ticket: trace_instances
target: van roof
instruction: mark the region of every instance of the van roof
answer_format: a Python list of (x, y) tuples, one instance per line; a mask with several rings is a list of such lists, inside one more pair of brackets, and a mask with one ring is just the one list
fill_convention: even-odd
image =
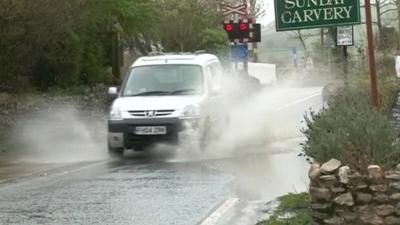
[(201, 66), (210, 61), (218, 61), (218, 59), (215, 55), (209, 54), (172, 54), (170, 55), (165, 55), (149, 56), (141, 57), (135, 61), (132, 65), (132, 67), (144, 66), (149, 65), (157, 65), (178, 64), (184, 64), (199, 65)]

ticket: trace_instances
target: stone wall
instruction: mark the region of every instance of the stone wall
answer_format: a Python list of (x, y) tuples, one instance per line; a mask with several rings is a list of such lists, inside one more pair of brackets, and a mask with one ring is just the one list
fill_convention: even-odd
[(25, 117), (44, 111), (62, 106), (71, 106), (76, 107), (79, 111), (92, 114), (95, 113), (100, 113), (105, 114), (111, 102), (111, 100), (107, 93), (107, 87), (103, 85), (99, 85), (91, 88), (82, 88), (79, 93), (72, 95), (61, 91), (52, 93), (26, 93), (22, 95), (14, 95), (6, 93), (0, 93), (0, 136), (3, 131), (12, 128), (21, 117)]
[(312, 165), (309, 172), (310, 184), (311, 206), (314, 225), (378, 225), (400, 225), (400, 165), (394, 170), (384, 172), (381, 167), (374, 165), (368, 166), (368, 174), (363, 175), (353, 170), (347, 166), (342, 166), (340, 161), (334, 159), (322, 165), (316, 164)]

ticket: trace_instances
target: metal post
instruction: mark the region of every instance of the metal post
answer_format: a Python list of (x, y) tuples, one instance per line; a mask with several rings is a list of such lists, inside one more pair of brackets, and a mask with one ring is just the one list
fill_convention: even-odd
[(369, 62), (370, 70), (371, 84), (371, 88), (372, 102), (375, 107), (379, 107), (379, 102), (377, 86), (377, 78), (375, 60), (374, 46), (373, 39), (373, 35), (371, 13), (371, 5), (370, 0), (365, 0), (366, 23), (367, 29), (368, 42)]
[(345, 83), (346, 87), (350, 86), (349, 85), (348, 64), (348, 57), (347, 46), (343, 46), (343, 50), (344, 62), (344, 67)]
[(258, 45), (255, 41), (255, 43), (253, 43), (253, 52), (254, 62), (257, 63), (258, 61)]

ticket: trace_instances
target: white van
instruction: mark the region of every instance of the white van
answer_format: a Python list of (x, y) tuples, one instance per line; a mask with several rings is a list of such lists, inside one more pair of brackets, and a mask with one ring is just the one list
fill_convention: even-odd
[(221, 64), (217, 57), (210, 54), (200, 53), (198, 54), (183, 54), (148, 56), (140, 58), (133, 64), (129, 73), (125, 78), (120, 90), (114, 87), (109, 89), (109, 94), (116, 97), (111, 107), (108, 123), (108, 150), (111, 155), (122, 155), (125, 149), (141, 150), (153, 144), (163, 142), (178, 143), (178, 134), (186, 129), (198, 126), (200, 119), (206, 117), (207, 112), (202, 111), (203, 105), (213, 104), (218, 95), (219, 85), (218, 79), (222, 74)]

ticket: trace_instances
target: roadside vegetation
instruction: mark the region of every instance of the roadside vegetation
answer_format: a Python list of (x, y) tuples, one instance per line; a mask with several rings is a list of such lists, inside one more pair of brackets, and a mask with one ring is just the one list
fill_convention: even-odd
[[(391, 111), (396, 94), (400, 89), (400, 81), (396, 76), (392, 49), (381, 47), (378, 49), (377, 60), (378, 88), (380, 103), (380, 108), (374, 108), (371, 103), (370, 80), (368, 65), (365, 61), (366, 56), (360, 57), (354, 57), (351, 61), (352, 68), (348, 70), (347, 76), (344, 74), (340, 76), (343, 83), (340, 88), (336, 88), (334, 93), (330, 93), (330, 97), (328, 102), (328, 106), (318, 113), (314, 112), (305, 118), (307, 127), (303, 131), (307, 139), (303, 145), (305, 156), (312, 159), (316, 162), (323, 163), (333, 158), (339, 159), (345, 164), (362, 172), (366, 170), (368, 165), (375, 164), (390, 168), (400, 163), (399, 131), (393, 126), (393, 120)], [(392, 46), (397, 46), (396, 42), (392, 42)]]
[(310, 116), (306, 117), (306, 127), (303, 131), (307, 139), (303, 145), (304, 154), (315, 162), (323, 163), (333, 158), (340, 160), (345, 164), (364, 173), (368, 165), (375, 164), (390, 168), (400, 163), (400, 154), (399, 131), (395, 129), (394, 120), (391, 113), (396, 94), (400, 89), (400, 80), (396, 77), (395, 64), (395, 56), (400, 54), (396, 49), (400, 49), (398, 26), (400, 22), (398, 12), (399, 2), (385, 1), (376, 1), (374, 7), (378, 13), (376, 19), (378, 28), (374, 34), (376, 55), (376, 63), (378, 78), (378, 90), (380, 102), (379, 108), (374, 108), (371, 103), (371, 85), (365, 37), (356, 33), (365, 33), (364, 26), (355, 26), (355, 45), (348, 48), (349, 56), (346, 63), (342, 47), (323, 47), (327, 39), (335, 40), (334, 27), (321, 30), (320, 34), (325, 32), (325, 39), (311, 38), (317, 34), (317, 30), (297, 32), (295, 37), (299, 39), (303, 38), (305, 49), (309, 50), (311, 46), (317, 47), (312, 51), (312, 57), (320, 59), (314, 71), (318, 74), (334, 74), (341, 82), (333, 88), (334, 92), (329, 94), (328, 106), (320, 112), (312, 112)]
[(322, 163), (334, 158), (341, 160), (344, 164), (361, 171), (366, 170), (367, 166), (373, 164), (378, 164), (383, 166), (390, 167), (397, 165), (400, 161), (400, 146), (398, 142), (398, 134), (393, 128), (387, 115), (372, 107), (370, 103), (369, 94), (368, 90), (342, 90), (340, 94), (333, 98), (330, 102), (328, 107), (318, 113), (311, 113), (311, 117), (306, 117), (307, 129), (303, 131), (307, 139), (303, 147), (306, 155), (314, 159), (314, 161)]
[(301, 193), (299, 194), (290, 194), (283, 196), (278, 199), (280, 203), (278, 207), (270, 217), (268, 220), (259, 223), (256, 225), (307, 225), (311, 224), (310, 203), (310, 197), (308, 193)]
[(66, 89), (76, 86), (93, 86), (99, 83), (112, 83), (116, 80), (110, 72), (113, 37), (118, 31), (123, 52), (137, 57), (152, 51), (189, 51), (204, 49), (221, 53), (228, 46), (225, 32), (220, 27), (220, 19), (216, 8), (218, 2), (210, 1), (170, 0), (166, 1), (148, 0), (103, 0), (99, 1), (69, 0), (49, 1), (45, 0), (27, 1), (3, 0), (0, 3), (0, 69), (0, 92), (20, 93), (29, 90), (37, 90), (44, 91), (56, 87)]

